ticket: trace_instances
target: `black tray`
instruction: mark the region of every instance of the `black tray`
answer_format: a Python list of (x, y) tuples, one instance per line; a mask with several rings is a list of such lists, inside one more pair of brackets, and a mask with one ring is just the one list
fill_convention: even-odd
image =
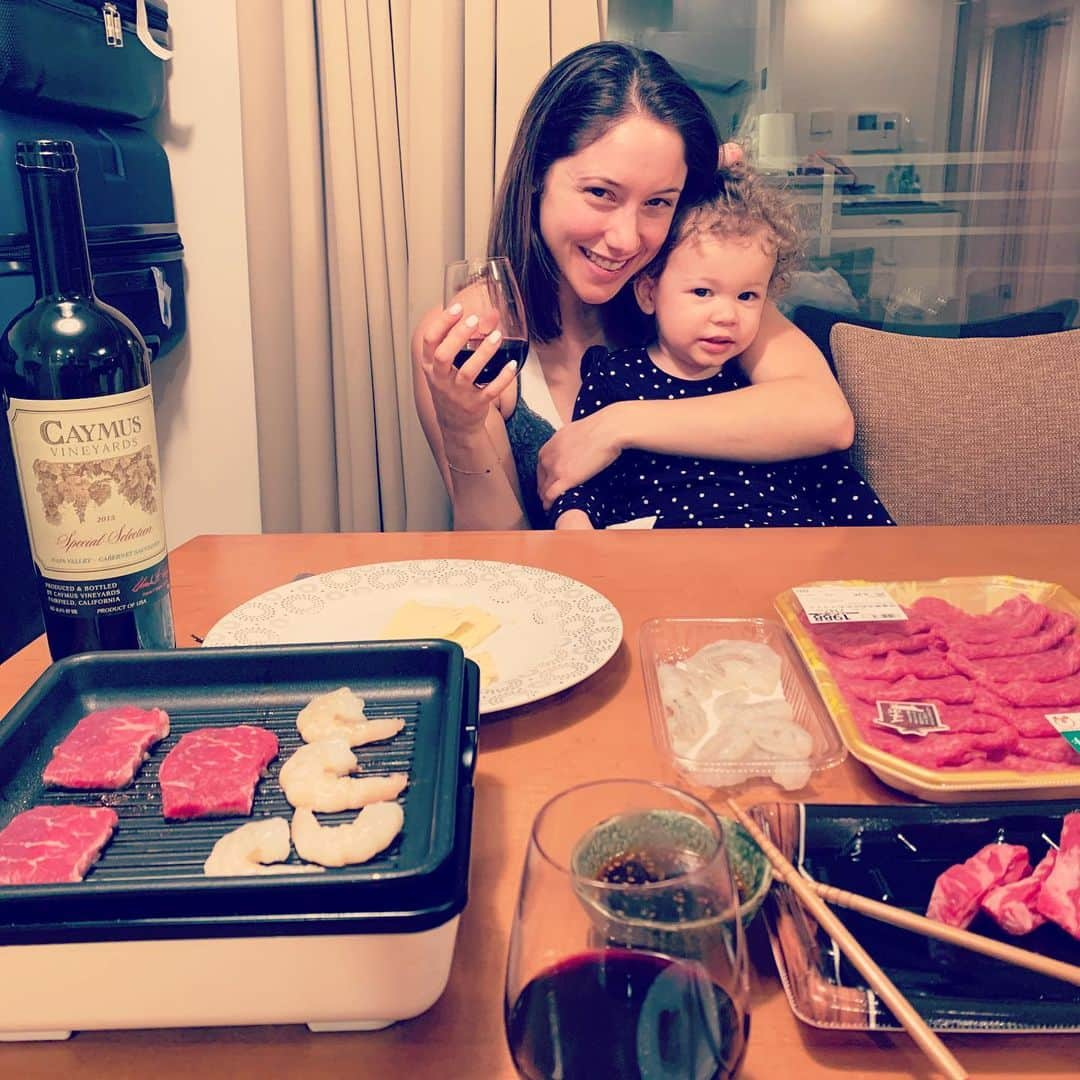
[[(462, 909), (466, 900), (479, 691), (478, 669), (453, 642), (429, 641), (93, 653), (69, 658), (51, 666), (0, 723), (0, 828), (19, 812), (41, 804), (107, 805), (119, 814), (119, 826), (100, 859), (81, 883), (0, 888), (0, 944), (166, 937), (250, 936), (271, 933), (413, 932), (441, 924)], [(205, 878), (201, 866), (219, 837), (254, 817), (292, 814), (277, 781), (280, 766), (301, 743), (294, 723), (298, 711), (312, 696), (346, 684), (365, 698), (369, 716), (405, 716), (406, 727), (390, 741), (356, 749), (364, 772), (409, 771), (403, 832), (389, 849), (366, 864), (313, 874), (228, 878)], [(183, 733), (198, 727), (240, 723), (261, 725), (277, 733), (281, 750), (256, 788), (252, 816), (165, 823), (161, 813), (157, 768)], [(40, 777), (55, 745), (91, 710), (126, 703), (166, 709), (172, 722), (169, 736), (156, 746), (130, 786), (114, 793), (46, 790)], [(355, 812), (321, 816), (327, 824), (352, 820)]]
[[(963, 861), (985, 845), (999, 840), (1027, 846), (1033, 867), (1047, 851), (1048, 839), (1058, 842), (1063, 815), (1080, 807), (1070, 800), (994, 804), (891, 806), (851, 806), (773, 803), (759, 805), (753, 811), (793, 862), (819, 881), (924, 915), (935, 878), (949, 866)], [(1080, 989), (1063, 982), (886, 924), (842, 908), (832, 909), (934, 1030), (960, 1032), (1080, 1032)], [(819, 1027), (898, 1031), (900, 1025), (786, 886), (775, 884), (766, 907), (773, 952), (793, 1011), (801, 1020)], [(980, 912), (970, 930), (1072, 964), (1080, 964), (1080, 943), (1051, 922), (1024, 936), (1010, 936)]]

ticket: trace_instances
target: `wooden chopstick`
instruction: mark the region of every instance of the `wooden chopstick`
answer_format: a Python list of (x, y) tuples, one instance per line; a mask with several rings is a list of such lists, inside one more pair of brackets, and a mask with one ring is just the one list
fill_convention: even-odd
[(832, 886), (804, 878), (816, 895), (833, 905), (847, 908), (883, 922), (952, 944), (1057, 979), (1080, 986), (1080, 966), (1061, 961), (969, 931), (953, 927), (932, 919)]
[(778, 848), (770, 841), (752, 818), (732, 800), (728, 798), (727, 805), (737, 819), (753, 837), (772, 865), (774, 870), (810, 911), (901, 1024), (929, 1060), (948, 1077), (961, 1080), (969, 1074), (898, 989)]

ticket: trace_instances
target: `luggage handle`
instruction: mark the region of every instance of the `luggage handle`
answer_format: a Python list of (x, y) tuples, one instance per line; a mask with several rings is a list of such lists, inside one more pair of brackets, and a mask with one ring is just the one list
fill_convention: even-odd
[(168, 329), (172, 327), (173, 320), (171, 306), (172, 289), (163, 272), (158, 266), (151, 266), (141, 270), (97, 273), (93, 274), (95, 287), (104, 291), (118, 292), (152, 288), (156, 294), (160, 319), (163, 326)]
[(160, 46), (151, 36), (146, 6), (146, 0), (136, 0), (136, 30), (138, 39), (147, 50), (156, 58), (164, 61), (172, 58), (173, 50)]

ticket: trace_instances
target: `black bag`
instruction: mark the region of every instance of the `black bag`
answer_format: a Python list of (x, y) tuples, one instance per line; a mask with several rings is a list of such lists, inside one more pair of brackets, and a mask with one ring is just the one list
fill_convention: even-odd
[[(15, 162), (15, 144), (20, 140), (40, 138), (66, 139), (74, 143), (79, 161), (79, 176), (95, 289), (100, 299), (122, 311), (138, 326), (155, 358), (169, 351), (184, 335), (186, 324), (182, 243), (177, 230), (168, 161), (164, 151), (152, 135), (134, 127), (98, 127), (0, 110), (0, 331), (35, 299), (35, 291), (22, 192)], [(0, 433), (0, 661), (43, 631), (34, 572), (18, 489), (6, 419)]]
[(152, 134), (133, 127), (98, 127), (0, 110), (0, 329), (34, 301), (34, 285), (21, 187), (14, 160), (17, 141), (44, 138), (71, 140), (79, 159), (79, 179), (95, 286), (99, 298), (130, 317), (145, 338), (154, 358), (165, 354), (182, 338), (186, 327), (182, 243), (177, 229), (168, 158)]
[[(0, 0), (0, 105), (26, 112), (80, 114), (116, 123), (148, 119), (160, 109), (165, 97), (164, 59), (168, 54), (168, 16), (166, 0)], [(137, 24), (140, 3), (144, 4), (147, 26), (140, 41)]]

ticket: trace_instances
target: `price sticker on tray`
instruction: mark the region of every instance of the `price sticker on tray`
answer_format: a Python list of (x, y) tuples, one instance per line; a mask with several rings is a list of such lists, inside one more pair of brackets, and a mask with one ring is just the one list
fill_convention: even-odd
[(1062, 713), (1046, 714), (1047, 720), (1077, 752), (1080, 752), (1080, 712), (1068, 712)]
[(809, 622), (813, 624), (855, 622), (898, 621), (906, 620), (907, 615), (882, 585), (824, 585), (796, 587), (792, 590), (800, 602)]

